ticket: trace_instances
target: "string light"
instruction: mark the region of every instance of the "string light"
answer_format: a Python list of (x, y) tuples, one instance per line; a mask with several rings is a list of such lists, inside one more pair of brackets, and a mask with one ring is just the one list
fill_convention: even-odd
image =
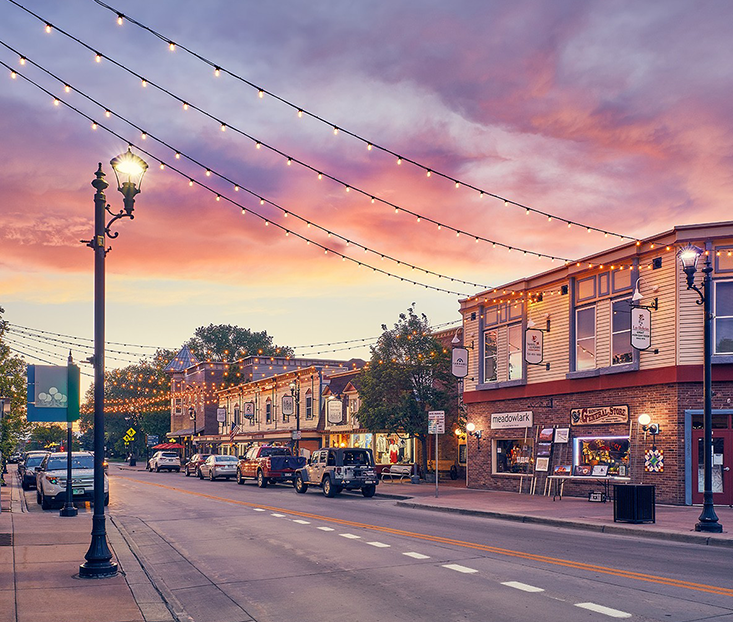
[[(306, 114), (322, 123), (329, 123), (325, 119), (313, 113), (306, 111), (303, 107), (297, 106), (291, 102), (279, 96), (273, 96), (280, 102)], [(213, 67), (215, 75), (219, 75), (222, 70), (220, 65), (215, 64), (199, 54), (187, 48), (181, 48), (199, 60)], [(171, 39), (143, 24), (134, 20), (130, 20), (136, 26), (165, 41), (171, 41)], [(263, 89), (235, 73), (228, 71), (229, 75), (250, 87), (254, 88), (260, 93)], [(622, 239), (635, 240), (633, 237), (608, 231), (591, 226), (592, 230), (617, 236)], [(45, 22), (43, 18), (13, 0), (10, 0), (17, 6), (40, 21)], [(350, 131), (344, 130), (353, 137), (367, 144), (370, 150), (374, 143)], [(495, 194), (485, 191), (469, 184), (463, 184), (468, 188), (479, 192), (483, 192), (495, 198), (505, 200)], [(90, 48), (87, 44), (67, 32), (60, 30), (58, 31), (81, 45)], [(121, 13), (100, 0), (96, 0), (98, 4), (120, 17)], [(457, 187), (463, 183), (459, 180), (455, 179), (448, 175), (438, 172), (439, 175), (456, 183)], [(415, 160), (407, 160), (412, 164), (424, 170), (429, 168)], [(530, 208), (531, 211), (541, 215), (548, 216), (549, 214), (535, 208)], [(392, 151), (384, 147), (377, 146), (381, 151), (396, 156)], [(330, 124), (335, 129), (339, 129), (336, 125)], [(127, 70), (125, 66), (120, 65), (123, 69)], [(516, 204), (521, 207), (528, 207), (523, 205)]]
[(48, 23), (46, 23), (45, 26), (45, 32), (47, 33), (51, 33), (52, 29), (52, 26)]

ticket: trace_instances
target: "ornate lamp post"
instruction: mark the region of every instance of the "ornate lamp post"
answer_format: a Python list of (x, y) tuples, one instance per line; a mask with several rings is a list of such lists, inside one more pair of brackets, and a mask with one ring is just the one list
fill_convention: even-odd
[(192, 432), (191, 439), (192, 437), (191, 444), (191, 456), (196, 452), (196, 448), (194, 442), (194, 438), (197, 432), (197, 409), (193, 406), (189, 406), (189, 417), (193, 424)]
[(290, 382), (289, 386), (292, 397), (293, 396), (295, 404), (296, 426), (296, 433), (295, 446), (297, 454), (299, 455), (300, 425), (300, 379), (298, 378)]
[[(111, 561), (112, 557), (107, 541), (104, 508), (104, 420), (105, 276), (106, 238), (115, 239), (119, 234), (109, 229), (120, 218), (133, 218), (134, 198), (140, 191), (140, 185), (148, 165), (128, 148), (127, 152), (112, 159), (110, 163), (114, 170), (119, 190), (124, 196), (124, 209), (115, 214), (107, 204), (104, 192), (108, 185), (104, 180), (105, 175), (100, 162), (92, 184), (96, 191), (94, 196), (95, 212), (94, 239), (83, 242), (93, 250), (95, 255), (94, 270), (95, 285), (94, 292), (94, 354), (92, 358), (94, 367), (94, 506), (91, 544), (85, 556), (86, 562), (80, 565), (79, 576), (85, 578), (102, 578), (116, 576), (117, 564)], [(106, 224), (107, 213), (111, 218)]]
[(703, 509), (695, 526), (695, 531), (720, 533), (723, 529), (714, 510), (712, 485), (712, 350), (711, 274), (712, 268), (709, 254), (705, 254), (705, 261), (703, 269), (702, 292), (694, 283), (698, 259), (703, 254), (703, 250), (696, 246), (689, 244), (678, 252), (678, 256), (686, 277), (687, 289), (692, 289), (698, 293), (699, 297), (696, 303), (704, 307), (704, 345), (703, 349), (704, 359), (703, 389), (704, 407), (704, 430), (703, 455), (704, 478)]

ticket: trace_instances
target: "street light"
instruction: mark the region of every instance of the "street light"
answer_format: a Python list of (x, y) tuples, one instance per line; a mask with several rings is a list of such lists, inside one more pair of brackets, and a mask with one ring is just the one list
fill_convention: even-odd
[(196, 434), (197, 430), (196, 431), (197, 425), (197, 412), (195, 406), (189, 406), (189, 417), (193, 424), (191, 439), (191, 454), (196, 453), (196, 448), (194, 444), (194, 438)]
[[(119, 190), (124, 196), (124, 209), (117, 213), (112, 212), (106, 202), (104, 191), (108, 186), (100, 162), (91, 185), (96, 189), (94, 197), (94, 239), (82, 242), (94, 250), (94, 353), (92, 360), (94, 367), (94, 506), (90, 547), (85, 556), (86, 562), (80, 565), (79, 576), (83, 578), (105, 578), (117, 575), (117, 565), (113, 560), (107, 541), (104, 508), (104, 388), (105, 316), (105, 274), (106, 238), (115, 239), (119, 234), (110, 230), (113, 223), (122, 218), (133, 219), (134, 199), (138, 192), (148, 165), (128, 148), (127, 152), (112, 159), (110, 163), (116, 175)], [(112, 218), (105, 223), (107, 213)]]
[(695, 531), (719, 533), (723, 530), (714, 509), (712, 485), (712, 351), (711, 273), (712, 269), (709, 253), (705, 253), (705, 261), (703, 269), (702, 291), (694, 283), (698, 260), (704, 251), (696, 246), (689, 244), (677, 253), (686, 277), (687, 289), (692, 289), (697, 292), (699, 299), (695, 302), (704, 307), (704, 339), (703, 348), (704, 362), (703, 385), (704, 411), (704, 430), (703, 455), (704, 478), (703, 509), (695, 526)]
[(300, 425), (300, 379), (296, 378), (295, 380), (291, 381), (289, 385), (290, 391), (295, 403), (296, 425), (296, 433), (295, 446), (297, 454), (299, 455)]

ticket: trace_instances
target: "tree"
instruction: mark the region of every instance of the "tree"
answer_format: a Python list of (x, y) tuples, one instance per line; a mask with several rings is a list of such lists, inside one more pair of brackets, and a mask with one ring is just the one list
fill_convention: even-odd
[(376, 345), (371, 348), (371, 361), (361, 372), (359, 393), (361, 405), (357, 415), (361, 425), (373, 431), (384, 430), (388, 432), (413, 436), (420, 443), (422, 472), (427, 473), (428, 411), (445, 409), (451, 397), (455, 397), (455, 383), (450, 374), (450, 355), (431, 334), (427, 316), (415, 314), (414, 303), (406, 313), (402, 313), (393, 329), (388, 329), (386, 325), (382, 325), (383, 332)]
[(196, 329), (193, 337), (184, 344), (188, 346), (200, 360), (227, 361), (234, 361), (247, 356), (265, 355), (270, 356), (289, 356), (293, 354), (293, 349), (289, 347), (281, 347), (273, 344), (273, 337), (269, 336), (266, 331), (253, 332), (249, 329), (236, 326), (220, 324), (216, 325), (211, 324), (207, 326), (201, 326)]
[(0, 482), (2, 482), (2, 475), (8, 455), (18, 448), (19, 444), (26, 438), (30, 430), (25, 417), (26, 399), (26, 365), (23, 359), (13, 355), (9, 346), (4, 342), (3, 337), (6, 330), (6, 322), (1, 318), (5, 310), (0, 306), (0, 396), (10, 399), (10, 411), (3, 416), (0, 422), (0, 450), (3, 462), (0, 466)]

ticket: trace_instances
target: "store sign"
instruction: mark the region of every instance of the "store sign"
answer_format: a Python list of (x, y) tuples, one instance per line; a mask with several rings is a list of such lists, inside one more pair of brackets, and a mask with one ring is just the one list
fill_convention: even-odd
[(638, 350), (647, 350), (651, 345), (651, 310), (644, 308), (631, 307), (631, 326), (630, 337), (632, 347)]
[(336, 399), (327, 401), (327, 420), (329, 424), (341, 424), (343, 417), (342, 406), (342, 402)]
[(608, 406), (587, 408), (571, 409), (571, 425), (589, 425), (612, 424), (627, 423), (629, 419), (629, 409), (628, 405), (618, 405), (614, 406)]
[(255, 407), (254, 402), (245, 402), (243, 405), (243, 413), (245, 418), (252, 419), (254, 418)]
[(533, 424), (533, 411), (522, 411), (520, 412), (494, 413), (491, 416), (491, 429), (525, 428), (530, 428)]
[(445, 434), (445, 411), (428, 411), (428, 434)]
[(226, 421), (226, 409), (224, 408), (217, 408), (217, 422), (218, 422), (222, 423)]
[(452, 374), (458, 378), (465, 378), (468, 374), (468, 350), (464, 348), (454, 348), (452, 351)]
[(282, 398), (282, 414), (285, 416), (290, 416), (294, 414), (295, 410), (295, 403), (293, 395), (284, 395)]
[(525, 359), (528, 364), (540, 364), (543, 360), (543, 342), (544, 332), (538, 329), (527, 329), (525, 332)]

